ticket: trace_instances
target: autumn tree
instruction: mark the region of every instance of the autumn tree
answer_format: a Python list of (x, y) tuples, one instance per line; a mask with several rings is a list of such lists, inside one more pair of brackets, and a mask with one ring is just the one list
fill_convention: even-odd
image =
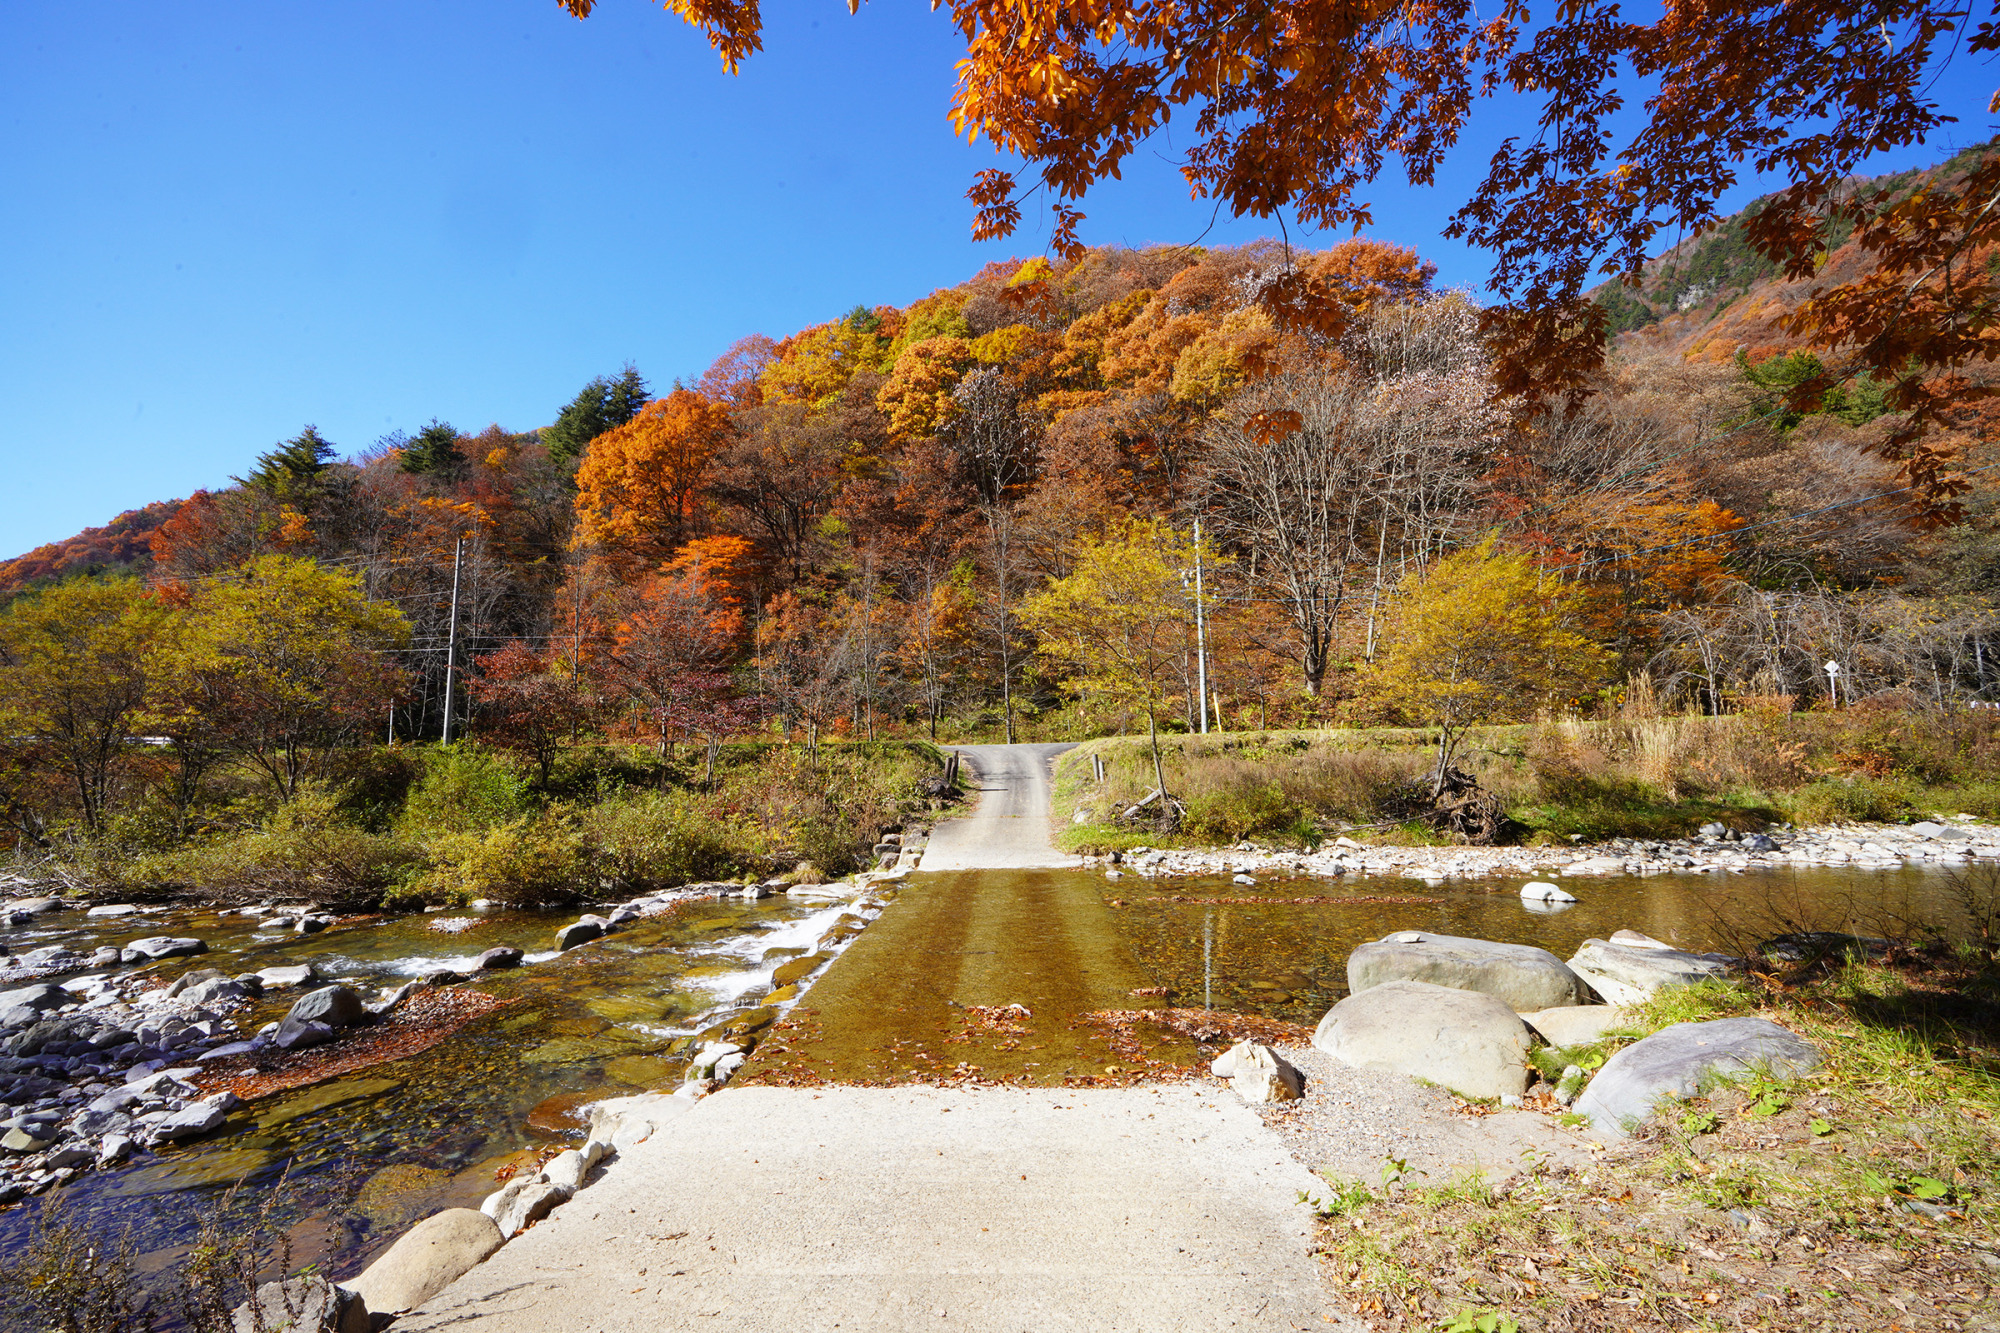
[(1531, 718), (1537, 711), (1566, 704), (1589, 692), (1601, 681), (1608, 654), (1577, 631), (1576, 589), (1540, 571), (1526, 555), (1500, 551), (1493, 536), (1478, 544), (1445, 557), (1426, 570), (1411, 572), (1398, 587), (1383, 646), (1366, 679), (1370, 696), (1416, 723), (1438, 728), (1437, 766), (1433, 777), (1433, 799), (1444, 791), (1451, 763), (1469, 726)]
[(821, 733), (844, 713), (852, 697), (849, 626), (841, 619), (787, 591), (772, 599), (756, 629), (756, 664), (760, 686), (787, 722), (804, 728), (809, 762), (817, 768)]
[[(1855, 365), (1897, 381), (1889, 401), (1910, 419), (1885, 441), (1939, 518), (1962, 487), (1944, 454), (1918, 440), (1955, 405), (1993, 392), (1963, 375), (1965, 365), (2000, 355), (2000, 283), (1982, 257), (2000, 237), (2000, 156), (1909, 196), (1852, 189), (1852, 176), (1873, 155), (1925, 141), (1953, 121), (1936, 76), (1955, 53), (2000, 50), (2000, 26), (1971, 8), (1877, 0), (1669, 0), (1649, 23), (1586, 4), (1535, 17), (1518, 4), (1486, 16), (1468, 0), (1425, 6), (1362, 6), (1303, 0), (1257, 8), (1154, 2), (1113, 7), (1062, 0), (952, 0), (952, 19), (967, 43), (949, 115), (955, 129), (1020, 159), (1029, 181), (1000, 166), (980, 172), (970, 190), (976, 240), (1007, 236), (1021, 226), (1025, 196), (1046, 193), (1056, 254), (1080, 253), (1081, 199), (1178, 123), (1181, 173), (1194, 192), (1241, 216), (1292, 216), (1320, 231), (1368, 224), (1373, 215), (1364, 193), (1394, 157), (1412, 185), (1430, 187), (1484, 98), (1502, 90), (1516, 102), (1492, 114), (1533, 130), (1506, 136), (1445, 233), (1494, 252), (1491, 286), (1501, 297), (1485, 320), (1501, 344), (1500, 383), (1510, 393), (1582, 392), (1603, 360), (1607, 317), (1584, 293), (1602, 275), (1636, 280), (1661, 235), (1696, 234), (1719, 221), (1718, 204), (1748, 170), (1785, 179), (1747, 228), (1752, 246), (1794, 279), (1813, 279), (1831, 233), (1850, 229), (1879, 263), (1861, 280), (1826, 283), (1787, 320), (1792, 333), (1815, 345), (1849, 347)], [(762, 45), (761, 13), (755, 0), (668, 4), (706, 35), (730, 73)], [(1338, 324), (1340, 302), (1328, 282), (1301, 272), (1268, 289), (1263, 301), (1281, 323)], [(573, 15), (588, 16), (596, 0), (562, 0)], [(1635, 115), (1628, 81), (1647, 89)]]
[(477, 658), (467, 686), (478, 708), (477, 729), (481, 738), (496, 746), (526, 755), (536, 763), (541, 782), (548, 783), (555, 759), (592, 719), (595, 704), (586, 685), (571, 670), (560, 648), (542, 654), (518, 642)]
[(634, 418), (593, 440), (577, 472), (580, 538), (650, 564), (666, 558), (689, 537), (710, 465), (735, 432), (728, 409), (692, 390), (676, 389), (666, 397), (646, 405)]
[(168, 610), (131, 579), (103, 581), (71, 580), (11, 603), (0, 615), (0, 714), (11, 727), (34, 737), (53, 754), (73, 790), (84, 826), (96, 832), (106, 815), (113, 772), (130, 742), (146, 701), (153, 649), (168, 618)]
[(743, 637), (743, 616), (729, 595), (725, 568), (703, 567), (699, 556), (675, 562), (631, 589), (611, 650), (599, 667), (606, 684), (640, 708), (665, 758), (676, 735), (716, 735), (737, 719), (729, 701), (733, 685), (729, 671)]
[(268, 778), (280, 799), (289, 801), (329, 747), (351, 739), (381, 717), (402, 675), (389, 654), (408, 640), (408, 622), (395, 607), (366, 599), (356, 575), (292, 557), (269, 554), (193, 587), (183, 629), (171, 646), (165, 669), (197, 684), (224, 747)]
[(1158, 717), (1170, 708), (1194, 642), (1196, 594), (1183, 575), (1195, 567), (1195, 546), (1160, 519), (1134, 519), (1114, 527), (1101, 537), (1086, 537), (1075, 550), (1074, 572), (1043, 587), (1021, 603), (1020, 620), (1040, 637), (1039, 653), (1072, 669), (1066, 685), (1073, 692), (1094, 694), (1145, 712), (1158, 787), (1163, 796), (1168, 792), (1158, 734)]

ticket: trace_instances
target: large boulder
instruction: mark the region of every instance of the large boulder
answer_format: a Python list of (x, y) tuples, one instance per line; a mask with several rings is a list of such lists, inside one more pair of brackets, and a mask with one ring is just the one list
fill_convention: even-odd
[(57, 986), (42, 983), (0, 993), (0, 1011), (20, 1007), (39, 1013), (60, 1007), (76, 998)]
[(1522, 1014), (1524, 1021), (1552, 1047), (1563, 1048), (1590, 1044), (1601, 1040), (1607, 1032), (1627, 1021), (1628, 1015), (1624, 1007), (1607, 1005), (1561, 1007)]
[(305, 1276), (267, 1283), (257, 1289), (254, 1298), (232, 1311), (232, 1333), (270, 1333), (277, 1329), (289, 1333), (370, 1333), (373, 1324), (365, 1299), (318, 1276)]
[(521, 949), (510, 946), (496, 946), (481, 953), (475, 963), (475, 970), (494, 970), (515, 968), (521, 965), (524, 955)]
[(1421, 981), (1397, 980), (1374, 986), (1340, 1001), (1320, 1020), (1312, 1043), (1347, 1066), (1393, 1072), (1433, 1082), (1465, 1096), (1491, 1098), (1524, 1093), (1528, 1082), (1529, 1032), (1519, 1016), (1500, 998), (1478, 991), (1459, 989)]
[(286, 1050), (325, 1043), (336, 1031), (366, 1022), (370, 1017), (367, 1007), (357, 992), (344, 985), (333, 985), (309, 992), (295, 1003), (280, 1024), (273, 1041)]
[(1393, 981), (1415, 981), (1496, 996), (1519, 1013), (1584, 1002), (1587, 992), (1577, 975), (1552, 953), (1535, 947), (1406, 930), (1357, 947), (1349, 956), (1347, 971), (1350, 992), (1356, 994)]
[(359, 1296), (372, 1314), (399, 1314), (412, 1310), (498, 1250), (506, 1241), (494, 1219), (483, 1213), (466, 1207), (442, 1211), (415, 1225), (346, 1286)]
[(208, 945), (200, 939), (177, 937), (149, 937), (127, 943), (120, 951), (121, 962), (128, 964), (178, 957), (199, 955), (208, 951)]
[(602, 937), (605, 932), (603, 921), (593, 916), (587, 916), (558, 930), (554, 939), (554, 947), (559, 952), (564, 952)]
[(1593, 938), (1586, 940), (1569, 961), (1569, 968), (1611, 1005), (1637, 1004), (1664, 990), (1706, 981), (1728, 979), (1740, 969), (1737, 961), (1718, 954), (1695, 954), (1663, 946), (1649, 940), (1646, 944), (1624, 943)]
[(1592, 1131), (1606, 1137), (1623, 1137), (1651, 1116), (1662, 1098), (1694, 1096), (1713, 1085), (1761, 1069), (1780, 1077), (1794, 1077), (1815, 1067), (1821, 1057), (1812, 1045), (1774, 1022), (1754, 1016), (1675, 1024), (1616, 1053), (1603, 1066), (1575, 1104), (1576, 1111), (1589, 1117)]

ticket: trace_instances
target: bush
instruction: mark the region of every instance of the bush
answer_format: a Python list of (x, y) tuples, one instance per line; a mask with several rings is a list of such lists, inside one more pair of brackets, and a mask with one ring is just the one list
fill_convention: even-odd
[(413, 878), (389, 897), (394, 906), (417, 902), (457, 905), (484, 898), (524, 907), (551, 905), (575, 901), (589, 882), (582, 834), (564, 809), (555, 808), (535, 816), (516, 819), (481, 831), (444, 834), (431, 845), (432, 870)]
[(683, 883), (728, 878), (740, 872), (737, 848), (748, 835), (682, 794), (650, 792), (631, 797), (611, 800), (585, 811), (581, 817), (582, 835), (597, 875), (621, 887), (634, 889), (672, 887)]
[(1910, 784), (1900, 780), (1851, 777), (1842, 779), (1824, 779), (1809, 784), (1778, 799), (1792, 822), (1798, 824), (1828, 824), (1858, 822), (1893, 822), (1905, 819), (1912, 811)]
[(275, 894), (356, 903), (368, 902), (407, 874), (418, 858), (401, 840), (368, 832), (343, 817), (344, 793), (322, 785), (306, 784), (290, 802), (272, 811), (261, 830), (194, 843), (172, 851), (138, 857), (119, 877), (121, 886), (145, 893), (190, 889), (245, 898)]
[(465, 745), (427, 752), (423, 774), (410, 791), (398, 827), (407, 835), (421, 838), (444, 834), (470, 832), (513, 820), (530, 810), (526, 779), (516, 775), (501, 757), (477, 746)]
[(1191, 837), (1218, 842), (1235, 842), (1254, 832), (1297, 830), (1305, 813), (1288, 798), (1276, 782), (1258, 784), (1241, 784), (1225, 790), (1189, 795), (1186, 799), (1186, 813), (1181, 826), (1182, 832)]

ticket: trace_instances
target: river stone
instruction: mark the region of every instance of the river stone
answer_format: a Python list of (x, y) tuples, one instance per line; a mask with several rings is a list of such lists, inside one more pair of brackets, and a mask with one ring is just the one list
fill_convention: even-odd
[(12, 1154), (25, 1154), (39, 1151), (46, 1147), (49, 1140), (36, 1137), (17, 1127), (8, 1131), (4, 1136), (0, 1136), (0, 1149)]
[(585, 918), (559, 929), (554, 937), (554, 947), (560, 953), (600, 938), (604, 933), (603, 924), (592, 918)]
[(221, 1127), (228, 1117), (223, 1105), (206, 1102), (198, 1102), (172, 1114), (152, 1127), (153, 1137), (163, 1141), (178, 1141), (200, 1137)]
[(141, 909), (135, 904), (108, 904), (92, 907), (85, 913), (88, 918), (107, 918), (128, 916), (138, 913)]
[(1779, 1077), (1794, 1077), (1818, 1066), (1820, 1053), (1810, 1044), (1772, 1021), (1755, 1017), (1675, 1024), (1618, 1052), (1606, 1062), (1575, 1104), (1576, 1111), (1589, 1117), (1593, 1131), (1609, 1138), (1623, 1137), (1650, 1116), (1663, 1097), (1689, 1097), (1704, 1091), (1711, 1085), (1762, 1068)]
[(303, 1276), (261, 1285), (253, 1298), (232, 1311), (232, 1333), (270, 1333), (273, 1329), (289, 1333), (369, 1333), (373, 1325), (365, 1299), (318, 1276)]
[(1385, 936), (1381, 941), (1360, 945), (1351, 953), (1346, 967), (1350, 992), (1357, 995), (1387, 982), (1414, 981), (1496, 996), (1519, 1013), (1584, 1002), (1586, 990), (1576, 974), (1556, 956), (1539, 948), (1408, 930)]
[(588, 1139), (622, 1150), (642, 1142), (694, 1106), (696, 1099), (691, 1090), (684, 1088), (679, 1094), (651, 1093), (607, 1100), (596, 1105), (590, 1120)]
[(831, 960), (831, 955), (813, 953), (782, 964), (774, 970), (772, 981), (773, 987), (782, 987), (803, 979)]
[(502, 1236), (510, 1237), (543, 1218), (571, 1197), (574, 1191), (565, 1186), (548, 1183), (535, 1178), (525, 1180), (517, 1179), (482, 1203), (481, 1211), (494, 1220)]
[(39, 1013), (60, 1007), (73, 998), (60, 987), (46, 984), (39, 984), (0, 993), (0, 1011), (20, 1007)]
[(198, 1006), (242, 998), (248, 994), (246, 988), (230, 978), (218, 975), (190, 987), (183, 991), (180, 998), (190, 1004)]
[(438, 1213), (413, 1226), (347, 1286), (363, 1300), (371, 1314), (399, 1314), (414, 1309), (499, 1249), (506, 1241), (495, 1221), (484, 1213), (468, 1208), (452, 1208)]
[(1602, 1039), (1605, 1033), (1628, 1021), (1628, 1011), (1620, 1006), (1602, 1005), (1560, 1007), (1522, 1014), (1523, 1020), (1551, 1046), (1560, 1049), (1594, 1043)]
[(1532, 881), (1523, 885), (1519, 896), (1525, 900), (1555, 903), (1573, 903), (1578, 900), (1571, 894), (1557, 885), (1544, 881)]
[(582, 1186), (591, 1169), (603, 1158), (608, 1149), (606, 1144), (592, 1139), (581, 1149), (569, 1149), (559, 1154), (542, 1169), (541, 1178), (548, 1183), (564, 1186), (574, 1191)]
[(1299, 1071), (1269, 1046), (1245, 1039), (1212, 1062), (1210, 1070), (1218, 1076), (1230, 1079), (1232, 1088), (1248, 1103), (1268, 1103), (1298, 1099), (1303, 1094), (1303, 1077)]
[(338, 1033), (327, 1024), (315, 1020), (301, 1024), (283, 1024), (271, 1039), (280, 1050), (288, 1051), (308, 1049), (328, 1044), (337, 1039)]
[(524, 955), (521, 949), (508, 946), (498, 946), (485, 951), (478, 956), (475, 965), (475, 970), (493, 970), (514, 968), (521, 965)]
[(145, 961), (156, 961), (168, 958), (199, 955), (208, 951), (208, 945), (200, 939), (177, 937), (149, 937), (127, 943), (120, 951), (121, 962), (129, 964)]
[(1666, 989), (1729, 978), (1737, 969), (1733, 961), (1718, 955), (1695, 954), (1655, 945), (1635, 947), (1594, 938), (1586, 940), (1571, 959), (1568, 966), (1608, 1003), (1618, 1005), (1637, 1004)]
[(1378, 1069), (1424, 1079), (1469, 1097), (1493, 1098), (1524, 1093), (1528, 1082), (1529, 1033), (1521, 1019), (1502, 999), (1483, 993), (1410, 980), (1388, 981), (1343, 999), (1324, 1016), (1314, 1033), (1313, 1044), (1352, 1068)]
[(62, 899), (44, 896), (10, 901), (6, 905), (7, 911), (35, 915), (60, 910), (63, 906)]
[(367, 1014), (365, 1005), (358, 993), (345, 985), (332, 985), (310, 992), (294, 1003), (284, 1021), (284, 1025), (320, 1022), (334, 1028), (352, 1027), (366, 1020)]
[(260, 969), (256, 974), (267, 988), (277, 989), (307, 985), (317, 979), (313, 966), (309, 963), (290, 966), (279, 966)]
[(211, 968), (192, 969), (178, 978), (164, 989), (164, 993), (167, 998), (177, 998), (190, 988), (210, 980), (221, 978), (225, 975), (220, 969)]

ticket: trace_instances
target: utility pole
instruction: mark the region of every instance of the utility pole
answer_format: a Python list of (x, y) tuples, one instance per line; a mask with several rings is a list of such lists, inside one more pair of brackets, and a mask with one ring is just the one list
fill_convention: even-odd
[(455, 544), (453, 578), (449, 620), (442, 743), (445, 747), (450, 745), (452, 734), (456, 638), (460, 572), (464, 541), (460, 538)]
[(1194, 521), (1196, 626), (1197, 630), (1197, 694), (1199, 702), (1199, 731), (1205, 735), (1209, 730), (1209, 716), (1206, 662), (1201, 520), (1198, 514)]

